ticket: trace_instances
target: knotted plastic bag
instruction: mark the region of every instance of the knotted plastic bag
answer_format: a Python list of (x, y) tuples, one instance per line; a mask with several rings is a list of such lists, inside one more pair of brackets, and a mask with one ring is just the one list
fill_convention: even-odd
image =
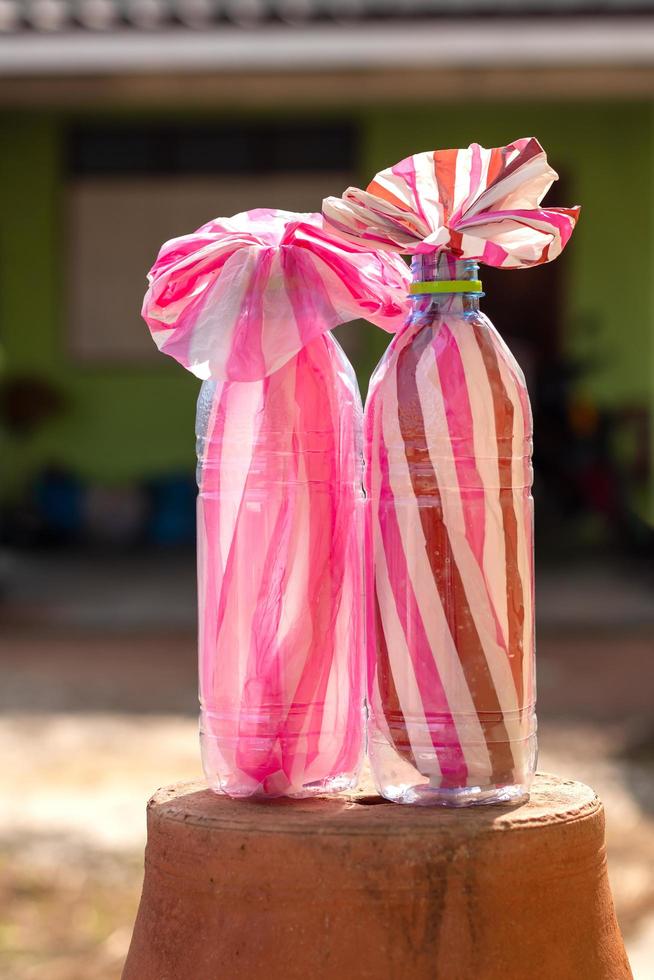
[(324, 228), (321, 216), (268, 209), (257, 209), (208, 222), (194, 233), (171, 240), (163, 246), (149, 276), (150, 286), (144, 300), (142, 313), (160, 350), (171, 356), (201, 379), (249, 381), (269, 376), (312, 341), (339, 324), (362, 317), (391, 332), (403, 321), (408, 272), (398, 257), (377, 253), (364, 254)]
[(444, 251), (459, 259), (471, 259), (487, 265), (505, 268), (524, 268), (550, 261), (560, 254), (572, 234), (580, 209), (541, 207), (541, 201), (558, 175), (548, 164), (545, 152), (536, 138), (522, 138), (504, 147), (488, 149), (472, 143), (467, 149), (439, 150), (415, 154), (378, 173), (365, 190), (349, 187), (341, 198), (329, 197), (323, 203), (323, 213), (331, 228), (358, 247), (390, 250), (407, 254), (417, 254)]

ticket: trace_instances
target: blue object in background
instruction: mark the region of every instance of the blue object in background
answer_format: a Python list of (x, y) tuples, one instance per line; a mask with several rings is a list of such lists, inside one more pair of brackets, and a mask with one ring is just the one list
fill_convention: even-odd
[(69, 540), (79, 537), (83, 522), (84, 487), (81, 481), (74, 474), (62, 469), (52, 467), (44, 470), (37, 478), (34, 484), (34, 500), (41, 523), (46, 534), (56, 540), (62, 539)]
[(159, 477), (148, 484), (151, 496), (151, 505), (148, 529), (148, 538), (153, 544), (161, 546), (172, 546), (193, 544), (195, 540), (196, 500), (197, 490), (193, 477), (180, 473)]

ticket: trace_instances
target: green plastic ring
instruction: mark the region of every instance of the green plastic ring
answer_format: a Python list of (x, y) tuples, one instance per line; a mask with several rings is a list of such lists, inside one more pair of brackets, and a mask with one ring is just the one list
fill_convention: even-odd
[(479, 280), (454, 280), (446, 281), (434, 281), (414, 282), (410, 284), (410, 294), (436, 293), (482, 293), (482, 282)]

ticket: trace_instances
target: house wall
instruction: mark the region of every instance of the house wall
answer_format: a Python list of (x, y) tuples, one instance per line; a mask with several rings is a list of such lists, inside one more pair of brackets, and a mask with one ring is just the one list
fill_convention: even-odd
[(169, 359), (162, 356), (143, 366), (102, 366), (74, 362), (67, 351), (66, 320), (65, 246), (60, 126), (56, 119), (44, 117), (2, 119), (0, 129), (3, 150), (0, 156), (0, 338), (5, 360), (5, 373), (36, 373), (60, 388), (68, 402), (66, 411), (21, 445), (5, 439), (4, 485), (9, 493), (19, 491), (29, 474), (47, 461), (70, 466), (87, 478), (115, 483), (179, 467), (192, 468), (194, 455), (194, 406), (199, 382)]
[[(654, 251), (654, 203), (652, 190), (654, 117), (650, 103), (489, 105), (415, 105), (405, 108), (360, 110), (362, 179), (406, 154), (435, 146), (461, 146), (475, 140), (486, 145), (501, 145), (521, 135), (537, 135), (546, 147), (553, 165), (565, 174), (570, 200), (553, 202), (564, 205), (582, 203), (582, 220), (564, 257), (566, 302), (563, 335), (567, 351), (593, 362), (582, 384), (595, 401), (611, 407), (654, 405), (653, 337), (654, 329), (654, 287), (650, 286)], [(0, 117), (0, 338), (5, 373), (37, 373), (59, 387), (69, 401), (68, 410), (21, 446), (5, 438), (4, 488), (18, 491), (31, 471), (48, 461), (64, 462), (86, 477), (106, 481), (122, 481), (193, 464), (193, 418), (197, 381), (164, 356), (150, 365), (114, 367), (75, 363), (67, 352), (62, 164), (61, 117), (25, 113)], [(386, 341), (381, 334), (371, 331), (367, 361), (372, 364)]]

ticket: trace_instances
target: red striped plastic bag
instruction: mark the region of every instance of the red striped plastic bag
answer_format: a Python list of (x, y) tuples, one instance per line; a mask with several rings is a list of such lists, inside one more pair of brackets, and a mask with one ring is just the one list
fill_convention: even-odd
[(384, 795), (399, 802), (452, 805), (519, 800), (527, 794), (536, 762), (533, 577), (532, 430), (529, 399), (522, 371), (494, 328), (479, 309), (478, 262), (509, 268), (526, 267), (554, 259), (569, 239), (580, 209), (541, 208), (540, 201), (556, 176), (536, 139), (525, 139), (490, 151), (479, 146), (417, 154), (378, 174), (364, 192), (350, 187), (342, 197), (323, 202), (327, 222), (356, 247), (374, 247), (413, 255), (413, 309), (373, 375), (365, 409), (364, 442), (368, 504), (366, 528), (370, 706), (369, 750), (377, 785)]

